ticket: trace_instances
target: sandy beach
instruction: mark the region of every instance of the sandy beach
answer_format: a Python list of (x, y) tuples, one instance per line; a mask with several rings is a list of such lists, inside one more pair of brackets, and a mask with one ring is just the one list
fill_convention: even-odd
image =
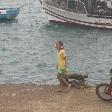
[(95, 94), (95, 88), (93, 87), (83, 89), (79, 89), (73, 88), (72, 89), (69, 93), (61, 92), (56, 92), (56, 91), (58, 88), (58, 86), (52, 86), (54, 85), (48, 86), (49, 85), (42, 86), (30, 84), (19, 84), (15, 85), (11, 84), (13, 85), (0, 85), (0, 112), (112, 112), (112, 103), (110, 102), (106, 102), (99, 99)]

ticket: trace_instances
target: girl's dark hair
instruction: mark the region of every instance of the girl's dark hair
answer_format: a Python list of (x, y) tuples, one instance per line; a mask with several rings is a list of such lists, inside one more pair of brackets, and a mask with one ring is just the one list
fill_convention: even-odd
[(63, 46), (63, 42), (59, 41), (57, 42), (62, 46)]
[(61, 49), (64, 49), (63, 42), (59, 41), (58, 40), (59, 45), (60, 43)]

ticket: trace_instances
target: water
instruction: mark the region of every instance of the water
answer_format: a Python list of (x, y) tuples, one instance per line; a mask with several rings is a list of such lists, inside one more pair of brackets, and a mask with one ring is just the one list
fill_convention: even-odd
[[(89, 76), (88, 82), (91, 84), (95, 84), (103, 82), (108, 82), (110, 77), (109, 74), (109, 70), (112, 65), (112, 34), (111, 30), (104, 30), (76, 27), (67, 26), (54, 24), (49, 23), (38, 0), (33, 3), (25, 7), (21, 8), (19, 15), (15, 21), (5, 22), (0, 22), (0, 84), (15, 83), (26, 83), (57, 84), (58, 82), (56, 79), (56, 71), (55, 67), (56, 59), (56, 52), (54, 46), (54, 41), (60, 40), (64, 42), (65, 48), (68, 56), (69, 66), (72, 72), (76, 72), (78, 73), (83, 72), (88, 74)], [(24, 4), (24, 2), (28, 3), (31, 0), (0, 0), (0, 6), (20, 6)]]

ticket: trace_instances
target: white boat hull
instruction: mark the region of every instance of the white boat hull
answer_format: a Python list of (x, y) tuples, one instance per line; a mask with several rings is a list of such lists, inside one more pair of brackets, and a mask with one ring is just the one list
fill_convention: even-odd
[(81, 14), (73, 12), (68, 11), (61, 9), (55, 7), (48, 4), (43, 1), (42, 4), (44, 10), (47, 15), (49, 21), (60, 22), (64, 23), (77, 24), (87, 26), (101, 28), (112, 29), (112, 19), (102, 18), (90, 17), (86, 15), (88, 14)]

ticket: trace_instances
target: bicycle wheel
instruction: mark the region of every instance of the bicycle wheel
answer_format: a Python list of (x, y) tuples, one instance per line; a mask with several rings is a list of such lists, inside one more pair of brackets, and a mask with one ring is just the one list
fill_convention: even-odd
[(112, 95), (110, 94), (108, 94), (108, 92), (109, 84), (105, 83), (101, 83), (103, 84), (98, 84), (100, 85), (96, 86), (96, 95), (100, 98), (106, 101), (108, 101), (112, 100)]

